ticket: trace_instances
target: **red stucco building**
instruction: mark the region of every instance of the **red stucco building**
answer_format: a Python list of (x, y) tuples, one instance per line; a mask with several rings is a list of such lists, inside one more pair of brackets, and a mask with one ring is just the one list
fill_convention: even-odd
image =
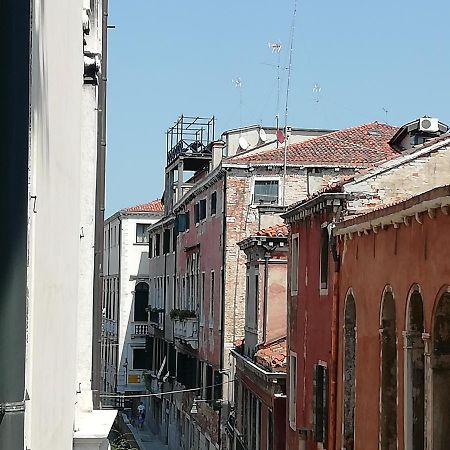
[(450, 448), (450, 321), (450, 260), (447, 255), (450, 244), (450, 218), (449, 214), (450, 188), (445, 185), (400, 203), (338, 224), (334, 233), (338, 238), (342, 262), (339, 286), (339, 350), (337, 428), (338, 444), (347, 449), (446, 449)]

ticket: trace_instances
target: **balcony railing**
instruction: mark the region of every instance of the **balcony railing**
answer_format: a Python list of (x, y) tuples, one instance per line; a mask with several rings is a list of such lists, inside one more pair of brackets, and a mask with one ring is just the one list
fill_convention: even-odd
[(148, 333), (148, 324), (135, 324), (134, 327), (134, 332), (133, 334), (137, 336), (146, 336)]
[(197, 350), (198, 346), (198, 320), (195, 316), (194, 318), (188, 318), (180, 319), (178, 318), (174, 319), (174, 337), (183, 341), (187, 343)]

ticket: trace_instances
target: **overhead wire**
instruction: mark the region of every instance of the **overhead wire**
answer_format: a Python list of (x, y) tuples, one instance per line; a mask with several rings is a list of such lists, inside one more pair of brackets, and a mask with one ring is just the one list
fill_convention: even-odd
[(176, 394), (186, 392), (193, 392), (218, 386), (222, 386), (226, 384), (231, 383), (235, 381), (234, 379), (220, 383), (206, 386), (202, 387), (193, 388), (178, 390), (171, 391), (159, 393), (139, 394), (99, 394), (100, 398), (137, 398), (157, 396), (159, 397), (163, 395)]

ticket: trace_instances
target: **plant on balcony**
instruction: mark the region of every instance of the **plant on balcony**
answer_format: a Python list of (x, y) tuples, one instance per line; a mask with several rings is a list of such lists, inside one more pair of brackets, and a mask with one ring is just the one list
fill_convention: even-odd
[(177, 320), (182, 321), (190, 318), (194, 318), (197, 316), (196, 315), (195, 311), (179, 309), (174, 309), (170, 312), (170, 316), (171, 320)]
[(163, 308), (153, 307), (147, 307), (146, 310), (149, 313), (160, 313), (164, 312), (164, 310)]

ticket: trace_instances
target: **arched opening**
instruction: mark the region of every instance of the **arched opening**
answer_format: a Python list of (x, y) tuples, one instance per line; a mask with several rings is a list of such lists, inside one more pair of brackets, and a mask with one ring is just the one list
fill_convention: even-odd
[(382, 305), (380, 333), (381, 335), (381, 375), (380, 440), (380, 448), (383, 450), (395, 450), (397, 447), (397, 352), (396, 329), (395, 305), (393, 296), (391, 291), (386, 291), (383, 298)]
[(148, 319), (148, 315), (146, 309), (148, 306), (149, 287), (147, 283), (141, 282), (136, 285), (135, 291), (134, 302), (134, 321), (137, 322), (137, 321), (146, 322)]
[(343, 425), (343, 448), (346, 450), (352, 450), (355, 448), (354, 439), (355, 415), (356, 370), (356, 307), (353, 295), (350, 293), (347, 297), (345, 305), (344, 318), (344, 361), (343, 368), (344, 390), (343, 394), (344, 398)]
[(434, 313), (432, 343), (432, 406), (433, 450), (446, 450), (450, 448), (450, 436), (449, 432), (450, 428), (450, 369), (450, 293), (445, 292), (441, 297)]
[(422, 297), (419, 290), (414, 290), (410, 296), (407, 313), (407, 328), (405, 334), (405, 445), (406, 450), (424, 450), (424, 427), (425, 411), (424, 407), (425, 395), (425, 390), (424, 349), (422, 334), (424, 330), (423, 306)]

